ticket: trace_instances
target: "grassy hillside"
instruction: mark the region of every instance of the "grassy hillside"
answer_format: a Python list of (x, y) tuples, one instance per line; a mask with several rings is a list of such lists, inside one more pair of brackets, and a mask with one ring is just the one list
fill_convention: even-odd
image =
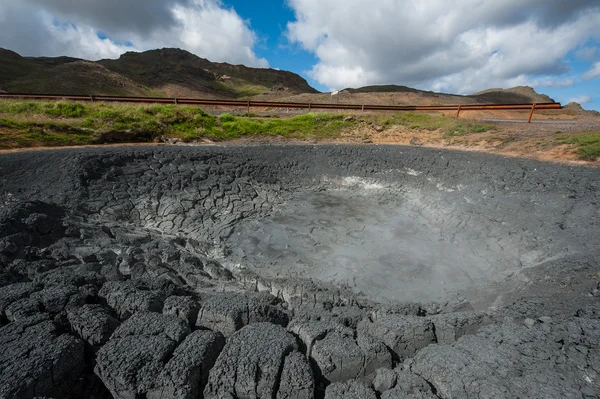
[(45, 57), (34, 58), (21, 56), (15, 52), (0, 48), (0, 89), (6, 86), (7, 83), (26, 76), (33, 73), (52, 68), (57, 66), (76, 61), (81, 61), (77, 59), (69, 57), (57, 57), (53, 58)]
[(40, 69), (39, 65), (29, 61), (18, 54), (9, 50), (0, 49), (0, 88), (4, 87), (5, 84), (10, 81), (37, 71)]
[(295, 92), (317, 92), (300, 76), (290, 72), (270, 69), (252, 68), (241, 65), (233, 65), (225, 63), (214, 63), (183, 50), (177, 49), (161, 49), (148, 51), (141, 53), (129, 52), (124, 54), (117, 60), (103, 60), (98, 62), (108, 68), (132, 79), (141, 82), (150, 87), (160, 88), (168, 84), (185, 87), (199, 92), (236, 98), (258, 94), (276, 86), (283, 86)]
[(349, 88), (342, 90), (352, 93), (407, 93), (405, 92), (414, 93), (419, 92), (419, 90), (405, 86), (393, 85), (376, 85), (374, 86), (366, 86), (358, 88)]
[(106, 103), (50, 102), (38, 102), (2, 100), (0, 104), (0, 149), (39, 146), (56, 146), (132, 142), (151, 142), (163, 136), (188, 141), (208, 140), (219, 141), (248, 137), (276, 137), (304, 140), (331, 140), (339, 138), (346, 132), (360, 130), (384, 130), (394, 126), (414, 130), (443, 132), (449, 137), (485, 132), (494, 126), (464, 120), (457, 122), (452, 117), (409, 113), (394, 115), (363, 115), (359, 118), (338, 113), (310, 113), (287, 118), (271, 115), (267, 117), (223, 115), (216, 117), (205, 112), (199, 108), (173, 105), (145, 105)]
[(317, 93), (302, 77), (291, 72), (248, 67), (223, 63), (214, 63), (183, 50), (175, 49), (153, 50), (141, 53), (129, 52), (122, 55), (119, 59), (90, 62), (67, 57), (41, 58), (22, 57), (18, 54), (8, 50), (0, 49), (0, 89), (11, 92), (59, 94), (134, 95), (146, 95), (173, 97), (230, 98), (242, 98), (262, 93), (276, 87), (283, 87), (291, 92), (302, 93)]
[(75, 61), (45, 70), (39, 70), (10, 82), (7, 86), (11, 92), (28, 93), (60, 94), (101, 95), (148, 96), (158, 93), (122, 75), (111, 71), (99, 64), (86, 61)]
[(507, 89), (497, 89), (499, 88), (490, 89), (468, 96), (469, 97), (476, 99), (481, 102), (490, 103), (504, 103), (508, 104), (531, 103), (535, 102), (538, 103), (550, 103), (555, 101), (548, 96), (543, 94), (538, 94), (532, 87), (526, 86), (518, 86)]
[[(320, 93), (309, 85), (302, 77), (291, 72), (212, 62), (181, 49), (165, 48), (140, 53), (128, 51), (118, 59), (109, 59), (92, 62), (66, 57), (47, 58), (22, 57), (13, 51), (0, 49), (0, 90), (11, 92), (60, 94), (151, 96), (164, 97), (193, 97), (219, 99), (249, 99), (255, 97), (260, 100), (319, 102), (328, 102), (332, 100), (328, 93)], [(508, 103), (553, 102), (548, 96), (536, 93), (533, 88), (525, 86), (508, 89), (491, 89), (468, 96), (462, 96), (424, 91), (397, 85), (381, 85), (345, 89), (335, 100), (342, 103), (347, 102), (377, 104), (431, 105), (436, 104)]]

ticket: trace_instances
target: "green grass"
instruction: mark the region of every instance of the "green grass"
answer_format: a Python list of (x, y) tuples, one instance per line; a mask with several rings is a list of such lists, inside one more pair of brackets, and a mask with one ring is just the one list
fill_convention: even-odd
[(109, 103), (82, 103), (66, 101), (53, 102), (19, 101), (0, 100), (0, 148), (10, 148), (35, 145), (54, 146), (124, 142), (150, 142), (161, 136), (176, 137), (188, 142), (205, 138), (216, 142), (250, 136), (259, 137), (275, 136), (303, 140), (321, 140), (338, 138), (345, 130), (361, 128), (369, 132), (369, 126), (378, 125), (387, 128), (398, 125), (421, 131), (442, 131), (448, 136), (459, 136), (491, 130), (494, 126), (465, 120), (457, 122), (451, 117), (414, 113), (392, 114), (370, 114), (348, 118), (343, 113), (310, 113), (288, 118), (272, 115), (262, 116), (254, 114), (240, 116), (227, 113), (215, 117), (196, 107), (172, 105), (144, 105)]
[(592, 135), (575, 136), (564, 139), (560, 141), (565, 144), (575, 144), (578, 146), (577, 151), (579, 158), (583, 160), (594, 161), (600, 158), (600, 134), (590, 134)]
[(486, 132), (495, 128), (495, 125), (480, 123), (475, 121), (465, 120), (456, 121), (454, 118), (441, 115), (433, 115), (429, 114), (408, 112), (391, 116), (387, 115), (376, 116), (376, 124), (388, 127), (392, 125), (398, 125), (407, 127), (416, 130), (424, 130), (433, 131), (440, 130), (444, 132), (447, 137), (457, 137), (469, 134)]
[(343, 115), (338, 115), (322, 113), (310, 113), (286, 119), (266, 120), (259, 120), (244, 118), (232, 118), (227, 117), (225, 121), (221, 118), (222, 133), (220, 138), (228, 139), (237, 138), (244, 136), (278, 136), (290, 138), (321, 139), (337, 137), (344, 128), (348, 128), (354, 125), (354, 121), (345, 121)]
[(217, 81), (213, 81), (212, 85), (215, 89), (229, 92), (233, 96), (238, 99), (244, 99), (248, 97), (261, 94), (268, 90), (268, 87), (260, 84), (252, 84), (245, 81), (241, 79), (234, 78), (223, 82)]
[(69, 101), (49, 102), (21, 101), (2, 101), (0, 104), (0, 114), (25, 114), (36, 115), (34, 114), (65, 118), (78, 118), (83, 116), (86, 112), (86, 108), (83, 104)]

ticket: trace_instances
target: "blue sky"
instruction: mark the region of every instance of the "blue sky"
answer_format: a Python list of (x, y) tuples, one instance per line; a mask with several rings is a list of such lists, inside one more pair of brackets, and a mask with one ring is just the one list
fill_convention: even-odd
[(301, 75), (308, 81), (310, 85), (321, 91), (329, 91), (328, 87), (311, 78), (306, 74), (318, 60), (313, 53), (306, 51), (299, 46), (290, 42), (286, 36), (287, 23), (294, 20), (294, 12), (283, 0), (263, 0), (260, 7), (253, 2), (241, 0), (224, 1), (225, 6), (233, 7), (242, 18), (248, 21), (258, 37), (258, 43), (255, 49), (257, 55), (268, 60), (270, 67), (292, 71)]
[(600, 0), (506, 0), (500, 1), (456, 0), (450, 9), (445, 0), (418, 2), (405, 0), (265, 0), (258, 2), (243, 0), (55, 0), (0, 1), (0, 23), (3, 27), (0, 45), (28, 56), (51, 56), (66, 55), (88, 59), (116, 58), (126, 51), (141, 51), (164, 47), (179, 47), (212, 61), (236, 63), (259, 67), (270, 67), (293, 71), (305, 77), (312, 86), (322, 91), (377, 84), (395, 84), (448, 93), (468, 94), (489, 88), (528, 85), (564, 104), (572, 100), (582, 103), (584, 108), (600, 110)]
[[(313, 53), (303, 50), (301, 46), (291, 43), (286, 36), (287, 23), (295, 20), (294, 11), (282, 0), (262, 0), (263, 6), (259, 7), (253, 2), (241, 0), (224, 1), (227, 6), (234, 8), (242, 18), (246, 19), (259, 38), (259, 42), (255, 52), (269, 61), (271, 67), (294, 71), (304, 76), (312, 86), (322, 91), (327, 91), (331, 88), (308, 76), (307, 72), (318, 62), (318, 58)], [(537, 83), (534, 88), (565, 104), (574, 99), (585, 103), (586, 108), (600, 110), (600, 79), (584, 80), (579, 78), (592, 67), (594, 61), (600, 60), (600, 43), (594, 40), (590, 40), (570, 51), (564, 59), (570, 68), (564, 73), (551, 78), (543, 74), (531, 74), (530, 83)], [(585, 57), (577, 56), (577, 52), (587, 48), (597, 48), (596, 55)], [(396, 84), (403, 85), (405, 82), (389, 81), (388, 84)], [(417, 88), (431, 89), (425, 85)], [(565, 87), (556, 87), (562, 85), (570, 84)]]

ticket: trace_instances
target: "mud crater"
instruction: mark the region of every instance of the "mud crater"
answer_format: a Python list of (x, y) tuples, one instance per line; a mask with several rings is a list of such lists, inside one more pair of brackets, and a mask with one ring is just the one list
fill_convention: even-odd
[[(477, 154), (393, 146), (215, 146), (207, 147), (118, 147), (3, 154), (0, 160), (0, 341), (9, 345), (0, 358), (0, 397), (133, 397), (340, 397), (479, 397), (484, 390), (487, 397), (587, 397), (600, 393), (598, 280), (600, 179), (597, 170)], [(494, 377), (501, 362), (503, 379)]]
[(378, 301), (415, 301), (419, 302), (438, 301), (460, 294), (476, 295), (476, 290), (492, 282), (502, 282), (520, 269), (518, 240), (491, 248), (485, 244), (485, 237), (470, 235), (459, 227), (446, 226), (435, 220), (441, 210), (418, 205), (421, 201), (393, 185), (384, 185), (355, 177), (330, 179), (316, 191), (297, 191), (284, 203), (278, 204), (268, 216), (239, 223), (226, 243), (229, 254), (224, 264), (246, 266), (272, 277), (308, 277), (349, 287), (357, 294)]

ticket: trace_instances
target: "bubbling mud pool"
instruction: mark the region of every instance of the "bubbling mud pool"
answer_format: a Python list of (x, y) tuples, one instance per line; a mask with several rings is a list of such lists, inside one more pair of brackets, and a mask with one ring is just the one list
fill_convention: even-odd
[(355, 293), (379, 301), (436, 301), (457, 294), (469, 293), (487, 283), (504, 280), (520, 267), (519, 259), (506, 248), (485, 246), (485, 237), (470, 237), (436, 223), (432, 215), (416, 208), (414, 203), (405, 202), (375, 183), (371, 187), (354, 189), (342, 186), (326, 191), (296, 193), (290, 200), (276, 208), (272, 215), (255, 220), (240, 222), (227, 242), (231, 257), (236, 264), (245, 265), (271, 277), (297, 276), (308, 277), (351, 288)]

